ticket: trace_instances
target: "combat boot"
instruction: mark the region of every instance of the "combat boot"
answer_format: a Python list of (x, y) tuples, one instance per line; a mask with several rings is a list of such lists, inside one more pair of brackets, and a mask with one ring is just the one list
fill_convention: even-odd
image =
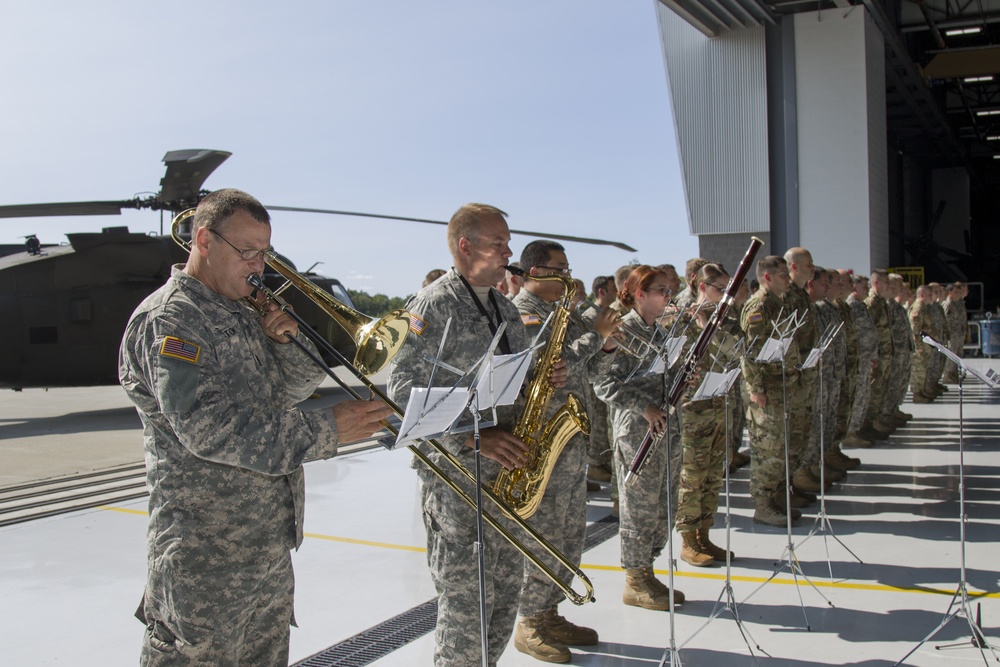
[(825, 455), (825, 459), (828, 464), (842, 470), (853, 470), (858, 468), (861, 462), (860, 459), (846, 456), (840, 449), (835, 447), (828, 450)]
[(599, 641), (598, 633), (593, 629), (575, 624), (562, 617), (554, 607), (543, 614), (545, 627), (545, 634), (558, 642), (567, 646), (590, 646), (597, 645)]
[(696, 567), (706, 567), (714, 564), (714, 557), (703, 548), (696, 531), (691, 530), (680, 533), (683, 542), (680, 554), (680, 559)]
[(897, 408), (895, 414), (895, 416), (907, 422), (911, 420), (914, 416), (910, 413), (907, 413)]
[(751, 459), (750, 455), (737, 451), (732, 455), (731, 462), (736, 468), (740, 468), (744, 467), (750, 463)]
[(934, 399), (930, 397), (923, 393), (924, 392), (920, 390), (913, 392), (912, 399), (913, 404), (927, 404), (931, 403)]
[(906, 425), (907, 421), (895, 414), (893, 414), (886, 417), (884, 415), (883, 419), (888, 423), (891, 424), (894, 428), (898, 428)]
[(949, 387), (939, 382), (936, 382), (934, 386), (939, 392), (940, 393), (944, 393), (950, 391)]
[(555, 663), (566, 663), (570, 661), (571, 654), (567, 646), (549, 635), (544, 613), (520, 618), (517, 625), (514, 638), (514, 645), (517, 650), (541, 661)]
[(789, 510), (786, 504), (786, 497), (783, 493), (779, 493), (771, 499), (771, 504), (774, 508), (776, 510), (783, 515), (790, 515), (793, 522), (801, 518), (801, 512), (793, 507)]
[(895, 430), (894, 426), (888, 423), (880, 416), (872, 424), (874, 430), (887, 438)]
[(794, 489), (790, 495), (790, 505), (794, 508), (801, 509), (810, 506), (814, 501), (798, 493)]
[(601, 464), (590, 463), (588, 466), (587, 475), (590, 480), (607, 483), (611, 481), (611, 470), (607, 467)]
[(734, 552), (731, 551), (727, 552), (726, 549), (720, 547), (711, 542), (709, 535), (710, 526), (704, 525), (698, 530), (698, 538), (703, 549), (711, 555), (713, 559), (722, 563), (726, 562), (727, 554), (731, 561), (736, 559)]
[(808, 493), (819, 493), (822, 487), (819, 482), (807, 473), (803, 468), (794, 472), (792, 479), (793, 488), (802, 490)]
[(874, 444), (879, 441), (883, 441), (888, 439), (888, 435), (883, 434), (880, 432), (875, 430), (872, 422), (866, 422), (858, 433), (860, 437), (870, 441)]
[[(669, 588), (657, 580), (653, 573), (652, 567), (626, 568), (626, 582), (623, 597), (623, 604), (654, 610), (669, 610), (671, 592)], [(675, 589), (673, 593), (673, 600), (675, 605), (683, 604), (685, 597), (681, 591)]]
[(773, 507), (769, 500), (757, 500), (753, 520), (754, 523), (778, 527), (785, 527), (787, 522), (786, 516)]
[(863, 438), (858, 432), (854, 431), (855, 432), (849, 432), (843, 441), (841, 446), (863, 448), (871, 447), (874, 443), (874, 441)]
[(846, 476), (845, 472), (834, 468), (824, 463), (824, 467), (821, 472), (818, 465), (811, 466), (808, 471), (810, 476), (817, 480), (822, 480), (830, 486), (832, 483), (842, 481)]

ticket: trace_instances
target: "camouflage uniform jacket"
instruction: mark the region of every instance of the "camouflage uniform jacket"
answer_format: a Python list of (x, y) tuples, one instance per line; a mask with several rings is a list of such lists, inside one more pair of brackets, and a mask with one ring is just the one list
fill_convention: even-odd
[[(748, 299), (741, 314), (740, 325), (747, 339), (755, 342), (747, 351), (742, 362), (742, 373), (748, 389), (751, 393), (759, 394), (782, 389), (782, 365), (778, 363), (758, 363), (756, 358), (766, 341), (774, 336), (772, 324), (789, 314), (788, 309), (779, 297), (762, 287)], [(786, 377), (789, 384), (797, 379), (798, 371), (794, 369), (802, 362), (797, 342), (793, 339), (785, 356)]]
[(855, 322), (854, 314), (850, 306), (846, 301), (840, 300), (832, 301), (844, 324), (841, 334), (845, 343), (846, 357), (846, 373), (850, 378), (857, 370), (860, 351), (857, 326)]
[[(417, 293), (407, 305), (411, 318), (410, 332), (406, 343), (393, 360), (387, 384), (388, 393), (394, 401), (405, 407), (411, 388), (427, 387), (432, 366), (424, 357), (436, 357), (447, 320), (452, 319), (442, 361), (466, 371), (481, 358), (493, 337), (487, 317), (494, 321), (498, 314), (507, 325), (505, 333), (512, 353), (526, 349), (530, 342), (516, 307), (498, 291), (491, 289), (491, 298), (482, 303), (488, 315), (483, 316), (457, 271), (453, 267), (436, 282)], [(435, 439), (474, 470), (474, 451), (463, 445), (470, 433), (460, 433)], [(512, 431), (519, 413), (515, 405), (498, 408), (498, 427)], [(448, 371), (439, 368), (435, 375), (435, 386), (451, 386), (459, 379)], [(494, 479), (501, 468), (496, 462), (482, 457), (483, 479)], [(426, 444), (420, 444), (421, 450), (438, 465), (450, 470), (443, 457)], [(437, 479), (427, 466), (414, 464), (423, 480)]]
[(795, 312), (797, 319), (803, 323), (795, 332), (795, 340), (803, 360), (817, 343), (822, 332), (817, 324), (815, 307), (811, 304), (808, 294), (804, 288), (799, 287), (793, 280), (783, 298), (787, 313)]
[(923, 302), (918, 299), (913, 302), (908, 311), (908, 317), (912, 331), (914, 347), (920, 351), (929, 350), (930, 348), (922, 344), (920, 337), (921, 332), (930, 332), (933, 326), (933, 317), (927, 303)]
[(947, 320), (944, 308), (942, 304), (937, 302), (932, 302), (929, 309), (933, 320), (933, 330), (927, 332), (932, 334), (938, 342), (946, 343), (947, 324)]
[[(735, 336), (730, 332), (735, 328), (738, 332), (738, 326), (734, 321), (726, 316), (710, 341), (708, 349), (696, 365), (694, 375), (689, 381), (681, 397), (681, 407), (685, 410), (701, 411), (710, 408), (725, 409), (726, 396), (720, 396), (707, 400), (703, 399), (695, 401), (693, 398), (702, 382), (706, 373), (710, 371), (721, 372), (733, 362), (737, 344), (742, 336)], [(703, 330), (697, 320), (687, 312), (682, 316), (691, 322), (685, 333), (687, 337), (677, 367), (681, 366)]]
[[(823, 367), (824, 375), (827, 379), (834, 378), (841, 382), (846, 379), (847, 365), (847, 359), (846, 326), (843, 326), (830, 343), (823, 357)], [(839, 311), (833, 303), (828, 300), (822, 300), (814, 304), (814, 308), (817, 315), (817, 325), (820, 332), (825, 332), (827, 328), (831, 324), (835, 327), (843, 321)]]
[(950, 295), (943, 303), (947, 324), (947, 330), (949, 338), (959, 338), (963, 340), (966, 334), (967, 322), (967, 316), (965, 303), (964, 299), (952, 300)]
[(859, 369), (861, 363), (868, 363), (879, 358), (879, 335), (866, 303), (858, 299), (853, 294), (848, 297), (847, 302), (854, 317), (859, 347)]
[[(593, 330), (575, 313), (571, 313), (560, 357), (566, 362), (569, 373), (566, 386), (555, 390), (548, 408), (548, 416), (553, 415), (566, 401), (570, 393), (574, 393), (581, 402), (585, 401), (586, 394), (589, 383), (588, 363), (601, 349), (603, 340), (599, 333)], [(548, 303), (530, 291), (522, 289), (512, 302), (518, 308), (528, 336), (532, 340), (536, 337), (549, 316), (555, 309), (555, 304)], [(552, 323), (545, 331), (545, 341), (551, 337)], [(544, 346), (536, 351), (535, 358), (545, 350)]]
[(895, 353), (901, 353), (914, 350), (913, 335), (910, 328), (910, 323), (906, 311), (903, 306), (894, 300), (887, 302), (887, 307), (889, 311), (894, 349)]
[(296, 346), (276, 344), (265, 336), (255, 313), (242, 303), (217, 294), (176, 266), (169, 281), (140, 304), (128, 323), (120, 352), (119, 373), (122, 386), (137, 408), (143, 424), (145, 457), (150, 494), (147, 539), (150, 570), (187, 571), (238, 568), (275, 559), (301, 543), (304, 499), (303, 460), (308, 456), (330, 458), (337, 452), (337, 433), (332, 411), (304, 412), (291, 406), (310, 396), (325, 376)]
[(888, 358), (892, 356), (893, 350), (893, 343), (890, 325), (890, 317), (887, 302), (882, 296), (872, 291), (865, 301), (877, 333), (879, 358)]

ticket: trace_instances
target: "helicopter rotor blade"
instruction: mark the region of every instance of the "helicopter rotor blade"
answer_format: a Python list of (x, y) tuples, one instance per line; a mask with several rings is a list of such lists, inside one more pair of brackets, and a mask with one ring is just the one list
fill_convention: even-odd
[[(273, 206), (266, 206), (268, 210), (279, 211), (315, 213), (362, 217), (424, 223), (447, 226), (447, 222), (437, 220), (409, 217), (325, 209), (297, 207)], [(510, 229), (510, 233), (522, 235), (596, 245), (603, 245), (615, 247), (630, 252), (638, 252), (635, 248), (620, 242), (544, 232)]]
[(131, 201), (126, 202), (116, 201), (92, 201), (88, 202), (72, 202), (14, 205), (0, 206), (0, 218), (38, 217), (57, 216), (90, 215), (120, 215), (123, 208), (130, 207)]

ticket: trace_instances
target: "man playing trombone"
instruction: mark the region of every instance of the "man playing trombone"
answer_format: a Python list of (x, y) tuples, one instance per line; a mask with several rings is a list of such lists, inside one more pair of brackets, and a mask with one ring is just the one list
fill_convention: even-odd
[(298, 332), (297, 322), (271, 304), (260, 306), (263, 315), (242, 302), (254, 293), (246, 279), (262, 273), (271, 235), (269, 213), (254, 197), (231, 188), (208, 194), (196, 208), (188, 264), (174, 267), (169, 281), (140, 304), (128, 323), (120, 351), (119, 378), (142, 419), (150, 499), (147, 538), (148, 578), (139, 617), (146, 625), (141, 658), (142, 665), (283, 665), (288, 663), (289, 627), (293, 621), (293, 575), (289, 549), (300, 546), (303, 536), (304, 475), (302, 463), (308, 457), (331, 458), (339, 445), (371, 435), (391, 410), (379, 402), (345, 401), (328, 410), (304, 412), (292, 406), (310, 396), (326, 375), (306, 355), (287, 344)]

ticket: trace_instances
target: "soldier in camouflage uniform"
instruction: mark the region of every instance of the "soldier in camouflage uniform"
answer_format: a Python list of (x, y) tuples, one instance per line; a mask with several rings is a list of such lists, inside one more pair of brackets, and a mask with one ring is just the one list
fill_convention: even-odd
[(930, 331), (933, 326), (933, 317), (928, 306), (932, 296), (930, 287), (922, 284), (916, 291), (916, 299), (909, 309), (908, 316), (914, 338), (915, 353), (910, 378), (910, 385), (913, 403), (930, 403), (936, 395), (929, 387), (925, 394), (929, 363), (936, 350), (922, 340), (920, 333)]
[(326, 375), (288, 341), (298, 333), (295, 321), (271, 305), (262, 318), (241, 300), (253, 292), (245, 279), (262, 273), (271, 233), (268, 212), (251, 196), (232, 189), (215, 191), (200, 202), (195, 216), (190, 255), (186, 266), (174, 266), (170, 280), (141, 303), (128, 322), (120, 350), (119, 377), (143, 424), (147, 482), (150, 490), (147, 538), (147, 583), (139, 615), (146, 624), (141, 657), (143, 665), (284, 665), (288, 663), (289, 627), (293, 622), (293, 575), (289, 549), (300, 546), (303, 535), (304, 477), (302, 463), (307, 457), (328, 458), (336, 454), (338, 444), (370, 435), (391, 411), (380, 403), (350, 401), (322, 411), (304, 412), (292, 406), (310, 396)]
[(889, 319), (893, 350), (890, 366), (890, 375), (879, 420), (884, 424), (889, 425), (892, 430), (904, 424), (906, 420), (899, 413), (899, 407), (904, 399), (906, 388), (909, 383), (912, 349), (912, 337), (906, 312), (899, 302), (905, 293), (905, 282), (899, 274), (890, 274), (891, 298), (887, 298), (886, 302)]
[[(481, 358), (501, 323), (508, 325), (498, 346), (500, 353), (513, 353), (526, 349), (530, 342), (516, 307), (493, 287), (504, 275), (508, 257), (510, 236), (503, 211), (484, 204), (465, 204), (450, 220), (446, 237), (455, 266), (436, 282), (413, 297), (407, 307), (411, 314), (410, 337), (391, 367), (387, 388), (394, 401), (406, 403), (411, 389), (427, 386), (432, 367), (426, 356), (436, 357), (447, 319), (452, 321), (442, 361), (465, 371)], [(426, 467), (414, 460), (420, 480), (420, 493), (427, 540), (427, 560), (438, 595), (438, 610), (434, 664), (438, 667), (481, 666), (479, 577), (475, 549), (477, 541), (476, 512)], [(523, 571), (523, 558), (520, 552), (494, 530), (483, 536), (488, 619), (488, 664), (495, 665), (506, 647), (514, 627)], [(498, 424), (481, 431), (482, 479), (494, 480), (502, 467), (513, 469), (524, 463), (524, 443), (511, 433), (519, 412), (517, 405), (498, 408)], [(440, 443), (470, 470), (475, 468), (474, 440), (470, 433), (460, 433), (439, 438)], [(452, 468), (440, 453), (423, 444), (419, 447), (447, 472)], [(453, 475), (471, 495), (475, 488), (461, 475)], [(440, 369), (435, 376), (441, 386), (449, 384)], [(565, 385), (565, 372), (553, 383)], [(512, 527), (498, 511), (497, 520)]]
[(828, 447), (826, 462), (843, 470), (851, 470), (860, 466), (860, 459), (849, 457), (842, 452), (841, 448), (848, 434), (848, 427), (857, 392), (857, 381), (859, 370), (860, 344), (857, 323), (847, 299), (852, 290), (851, 275), (846, 269), (831, 272), (832, 288), (829, 297), (844, 323), (842, 330), (846, 354), (846, 366), (841, 386), (840, 397), (837, 404), (836, 423), (832, 446)]
[[(820, 380), (818, 368), (814, 367), (800, 371), (798, 383), (789, 394), (789, 436), (790, 448), (789, 457), (792, 473), (793, 492), (801, 499), (814, 500), (813, 494), (820, 492), (819, 479), (803, 460), (807, 453), (812, 426), (812, 416)], [(797, 247), (787, 250), (784, 256), (792, 281), (783, 299), (787, 313), (795, 313), (801, 324), (794, 335), (801, 359), (805, 360), (818, 341), (822, 331), (817, 325), (815, 310), (804, 287), (813, 277), (815, 267), (810, 252), (804, 248)]]
[[(945, 312), (947, 324), (947, 344), (950, 350), (959, 358), (963, 357), (965, 339), (967, 334), (967, 315), (965, 301), (967, 294), (967, 286), (960, 282), (955, 282), (948, 288), (948, 296), (943, 305)], [(946, 384), (958, 384), (958, 369), (954, 362), (946, 360), (942, 381)]]
[[(943, 344), (947, 344), (947, 320), (943, 305), (946, 295), (943, 287), (938, 283), (930, 283), (929, 285), (932, 289), (931, 313), (933, 318), (933, 330), (928, 332), (934, 339)], [(928, 378), (929, 388), (933, 386), (936, 396), (949, 390), (940, 382), (944, 369), (944, 357), (941, 353), (937, 352), (931, 357), (928, 370)]]
[(887, 302), (891, 297), (891, 288), (886, 272), (879, 270), (871, 271), (870, 292), (865, 302), (878, 336), (878, 362), (873, 371), (872, 388), (865, 419), (860, 432), (861, 437), (871, 440), (885, 439), (893, 432), (894, 426), (884, 422), (881, 416), (888, 386), (893, 356), (893, 342), (889, 309)]
[[(580, 565), (586, 532), (586, 505), (587, 433), (576, 434), (564, 448), (556, 461), (540, 504), (528, 521), (576, 566)], [(566, 662), (572, 658), (568, 646), (590, 646), (598, 643), (597, 631), (571, 623), (557, 612), (557, 604), (566, 599), (560, 588), (526, 559), (519, 603), (520, 620), (515, 631), (515, 649), (547, 662)], [(564, 247), (552, 240), (535, 240), (522, 250), (519, 265), (530, 274), (514, 301), (531, 340), (539, 335), (556, 302), (563, 298), (563, 283), (553, 280), (531, 280), (570, 271)], [(545, 416), (546, 422), (565, 405), (571, 394), (582, 402), (590, 386), (588, 364), (619, 325), (617, 313), (606, 308), (596, 314), (591, 327), (573, 311), (570, 315), (561, 354), (569, 374), (567, 384), (553, 393)], [(547, 554), (542, 556), (553, 571), (561, 572), (565, 582), (569, 584), (573, 574), (560, 567), (555, 559)], [(544, 333), (546, 341), (553, 331), (551, 323)]]
[(674, 305), (682, 309), (690, 305), (696, 301), (698, 297), (697, 276), (700, 269), (710, 261), (704, 258), (698, 257), (687, 260), (685, 267), (686, 286), (673, 298)]
[[(670, 603), (670, 589), (654, 577), (653, 564), (667, 543), (671, 528), (671, 518), (668, 509), (671, 491), (667, 471), (671, 448), (677, 447), (678, 434), (673, 432), (652, 448), (641, 475), (619, 489), (621, 553), (622, 566), (626, 569), (626, 584), (622, 602), (628, 605), (657, 610), (668, 610)], [(622, 480), (648, 430), (657, 435), (664, 434), (668, 423), (665, 380), (663, 373), (651, 373), (629, 378), (637, 364), (635, 358), (619, 351), (605, 363), (595, 379), (595, 394), (610, 406), (614, 435), (616, 475)], [(665, 310), (671, 293), (668, 273), (643, 265), (634, 268), (619, 295), (620, 303), (629, 310), (622, 320), (622, 327), (648, 339), (652, 337), (655, 322)], [(683, 593), (675, 589), (673, 598), (676, 605), (684, 601)]]
[[(612, 454), (612, 441), (610, 435), (610, 421), (607, 405), (598, 399), (594, 393), (592, 384), (588, 383), (587, 391), (588, 407), (592, 428), (588, 443), (588, 479), (600, 482), (611, 482), (613, 469)], [(595, 307), (580, 314), (583, 320), (592, 327), (602, 309), (609, 308), (615, 301), (617, 292), (613, 276), (600, 276), (594, 279), (592, 288), (595, 300)], [(617, 498), (616, 485), (612, 485), (613, 499)]]
[(783, 257), (771, 255), (757, 262), (756, 274), (761, 287), (745, 304), (741, 316), (741, 326), (748, 340), (755, 341), (742, 360), (742, 374), (750, 404), (747, 413), (751, 452), (750, 491), (755, 503), (754, 522), (775, 526), (786, 526), (786, 512), (795, 520), (800, 513), (786, 504), (786, 483), (790, 472), (786, 466), (786, 435), (785, 412), (785, 384), (790, 395), (799, 389), (799, 373), (796, 367), (802, 362), (796, 342), (793, 338), (785, 356), (784, 383), (782, 363), (760, 363), (756, 360), (763, 345), (775, 335), (773, 324), (788, 317), (789, 313), (782, 300), (792, 282)]
[[(681, 399), (681, 438), (683, 457), (679, 481), (678, 502), (675, 525), (683, 540), (680, 558), (697, 567), (709, 566), (717, 561), (725, 562), (727, 551), (710, 542), (709, 535), (719, 503), (719, 495), (724, 479), (727, 442), (726, 437), (731, 424), (725, 396), (698, 400), (693, 398), (705, 373), (713, 369), (722, 370), (734, 359), (738, 338), (733, 337), (720, 326), (701, 360)], [(695, 282), (699, 295), (692, 308), (681, 316), (691, 322), (683, 352), (685, 357), (708, 322), (712, 311), (722, 298), (730, 278), (719, 264), (707, 263), (698, 270)], [(732, 410), (738, 410), (740, 404), (738, 400), (729, 402)]]
[(878, 334), (865, 301), (869, 293), (868, 279), (863, 276), (853, 276), (851, 280), (852, 293), (846, 299), (854, 318), (858, 339), (859, 351), (857, 376), (853, 403), (851, 407), (847, 428), (847, 435), (842, 445), (853, 447), (870, 447), (875, 440), (864, 438), (860, 433), (864, 425), (871, 396), (872, 375), (879, 362), (879, 349)]
[[(746, 426), (746, 414), (749, 402), (748, 397), (743, 390), (744, 382), (738, 382), (734, 384), (731, 406), (738, 406), (731, 411), (732, 425), (730, 432), (729, 457), (730, 463), (730, 472), (750, 464), (750, 455), (740, 451)], [(728, 311), (721, 328), (738, 340), (745, 340), (744, 332), (740, 326), (740, 316), (743, 308), (750, 295), (749, 281), (743, 280), (735, 296), (732, 306)]]

